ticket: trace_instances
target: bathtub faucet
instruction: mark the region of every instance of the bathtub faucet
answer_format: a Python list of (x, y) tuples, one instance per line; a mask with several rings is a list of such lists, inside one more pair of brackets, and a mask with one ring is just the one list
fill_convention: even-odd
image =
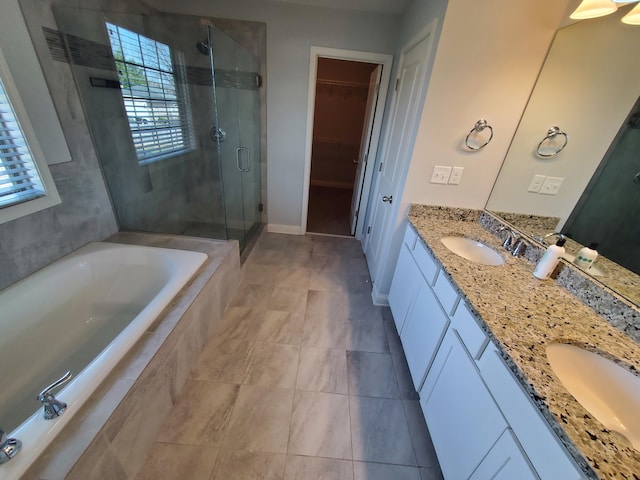
[(46, 420), (50, 420), (62, 415), (66, 409), (67, 404), (56, 399), (51, 391), (70, 380), (72, 375), (69, 370), (65, 375), (47, 387), (38, 395), (38, 400), (44, 405), (44, 417)]
[(22, 445), (21, 441), (14, 438), (8, 438), (5, 432), (0, 428), (0, 464), (6, 463), (17, 455)]

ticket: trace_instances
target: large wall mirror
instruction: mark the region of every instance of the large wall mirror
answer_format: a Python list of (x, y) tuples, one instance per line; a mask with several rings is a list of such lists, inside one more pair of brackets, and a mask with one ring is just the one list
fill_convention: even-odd
[[(640, 109), (637, 104), (640, 94), (640, 27), (623, 24), (620, 20), (629, 8), (620, 8), (616, 14), (572, 24), (558, 31), (515, 135), (485, 209), (503, 218), (535, 239), (555, 230), (567, 233), (578, 243), (570, 242), (569, 252), (591, 242), (599, 242), (598, 250), (603, 257), (590, 273), (599, 281), (640, 306), (640, 169)], [(552, 156), (542, 157), (536, 153), (538, 144), (555, 125), (568, 134), (567, 148)], [(562, 181), (556, 194), (550, 194), (546, 188), (536, 194), (536, 184), (533, 180), (536, 175)]]

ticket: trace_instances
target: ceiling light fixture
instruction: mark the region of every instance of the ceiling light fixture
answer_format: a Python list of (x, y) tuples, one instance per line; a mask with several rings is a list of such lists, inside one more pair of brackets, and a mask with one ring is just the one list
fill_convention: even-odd
[(604, 16), (612, 13), (616, 11), (618, 7), (612, 0), (583, 0), (576, 10), (570, 15), (570, 19), (589, 19)]
[(634, 8), (621, 19), (622, 22), (626, 24), (633, 25), (640, 25), (640, 3), (638, 3)]

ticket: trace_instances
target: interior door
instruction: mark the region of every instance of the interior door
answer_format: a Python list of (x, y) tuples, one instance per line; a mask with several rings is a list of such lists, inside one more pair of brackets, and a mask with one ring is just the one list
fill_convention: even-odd
[(370, 75), (367, 101), (365, 113), (365, 120), (363, 127), (361, 138), (360, 148), (358, 156), (358, 164), (353, 191), (351, 210), (351, 235), (355, 234), (357, 224), (363, 186), (363, 182), (370, 148), (379, 90), (380, 81), (382, 73), (382, 66), (378, 65)]
[(384, 153), (373, 205), (372, 221), (370, 222), (371, 230), (367, 238), (365, 250), (371, 277), (375, 279), (382, 261), (382, 255), (392, 218), (394, 196), (399, 194), (405, 165), (408, 164), (411, 151), (410, 141), (413, 137), (413, 132), (420, 115), (419, 109), (421, 92), (424, 81), (431, 43), (429, 35), (403, 54), (399, 71), (397, 93), (394, 111)]

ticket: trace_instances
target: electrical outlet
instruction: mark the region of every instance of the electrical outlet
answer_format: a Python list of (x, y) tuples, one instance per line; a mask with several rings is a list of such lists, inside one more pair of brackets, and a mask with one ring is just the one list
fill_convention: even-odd
[(547, 177), (545, 181), (544, 181), (540, 190), (540, 194), (551, 195), (556, 195), (558, 192), (560, 187), (564, 180), (564, 178), (558, 177)]
[(547, 177), (543, 175), (535, 175), (532, 180), (529, 186), (527, 191), (532, 193), (536, 193), (540, 192), (542, 186)]
[(452, 167), (448, 166), (434, 166), (430, 183), (443, 184), (447, 184), (451, 175)]
[(460, 184), (464, 169), (464, 167), (453, 167), (450, 178), (449, 177), (448, 183), (451, 184), (456, 185)]

